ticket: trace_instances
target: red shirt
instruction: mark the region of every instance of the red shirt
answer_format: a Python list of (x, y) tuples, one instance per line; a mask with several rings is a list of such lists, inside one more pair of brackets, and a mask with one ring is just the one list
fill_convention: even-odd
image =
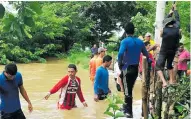
[[(184, 58), (189, 59), (190, 57), (190, 53), (188, 51), (184, 50), (181, 52), (180, 53), (178, 58), (180, 59), (178, 60), (182, 59), (186, 59)], [(187, 66), (187, 61), (184, 61), (180, 62), (179, 60), (178, 65), (178, 70), (187, 70), (188, 69)]]
[(70, 79), (68, 75), (67, 75), (61, 79), (50, 91), (51, 94), (56, 93), (60, 88), (61, 90), (61, 92), (59, 97), (58, 106), (59, 109), (68, 109), (68, 110), (76, 106), (75, 104), (75, 100), (76, 94), (77, 94), (79, 98), (82, 103), (85, 101), (81, 90), (80, 78), (76, 77), (74, 80)]
[[(150, 60), (151, 58), (152, 64), (151, 63), (152, 70), (155, 66), (156, 62), (153, 57), (151, 53), (148, 53), (149, 55)], [(142, 72), (142, 55), (143, 57), (142, 52), (140, 56), (139, 68), (139, 72)]]

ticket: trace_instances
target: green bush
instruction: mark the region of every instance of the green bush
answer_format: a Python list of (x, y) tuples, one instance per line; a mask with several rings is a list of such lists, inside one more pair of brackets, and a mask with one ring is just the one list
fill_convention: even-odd
[(123, 104), (124, 103), (120, 98), (118, 95), (114, 94), (113, 95), (109, 95), (107, 98), (107, 100), (109, 103), (108, 107), (104, 113), (105, 114), (106, 114), (114, 118), (115, 119), (120, 117), (124, 117), (124, 116), (123, 112), (118, 111), (120, 110), (119, 104)]
[(77, 44), (75, 43), (69, 53), (68, 58), (69, 62), (73, 63), (77, 65), (83, 65), (81, 66), (85, 69), (88, 69), (89, 67), (89, 62), (90, 58), (89, 58), (91, 54), (90, 51), (84, 51), (82, 50), (82, 46), (79, 44)]
[(6, 55), (2, 55), (1, 57), (0, 55), (0, 64), (5, 64), (3, 65), (10, 63), (10, 62), (6, 57)]
[(67, 58), (67, 54), (61, 53), (56, 53), (55, 56), (59, 59)]

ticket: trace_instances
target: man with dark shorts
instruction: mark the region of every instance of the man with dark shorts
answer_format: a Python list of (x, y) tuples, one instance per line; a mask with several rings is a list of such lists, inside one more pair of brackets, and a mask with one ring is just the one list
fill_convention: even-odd
[(26, 91), (23, 85), (23, 82), (21, 73), (17, 72), (17, 68), (16, 64), (12, 64), (12, 63), (5, 66), (5, 70), (3, 72), (0, 76), (0, 99), (1, 101), (0, 106), (1, 116), (0, 114), (0, 119), (25, 119), (25, 117), (21, 109), (21, 106), (19, 96), (19, 90), (23, 97), (28, 103), (28, 108), (29, 112), (32, 112), (33, 108)]
[(164, 77), (163, 72), (166, 61), (167, 61), (167, 65), (166, 66), (169, 72), (169, 75), (170, 79), (169, 83), (172, 84), (176, 83), (175, 79), (174, 78), (172, 62), (173, 62), (175, 55), (179, 45), (179, 39), (181, 39), (181, 32), (179, 28), (174, 26), (175, 20), (172, 18), (168, 18), (164, 19), (164, 26), (165, 26), (161, 32), (162, 42), (159, 54), (159, 57), (156, 63), (156, 69), (157, 73), (162, 81), (163, 83), (163, 85), (164, 89), (167, 85), (167, 83)]
[(125, 97), (124, 101), (125, 103), (123, 106), (123, 111), (127, 118), (133, 118), (132, 105), (132, 100), (133, 98), (132, 93), (134, 85), (138, 75), (138, 72), (139, 60), (141, 52), (146, 56), (148, 61), (150, 62), (149, 56), (144, 44), (144, 42), (136, 37), (133, 36), (134, 32), (134, 27), (133, 23), (128, 23), (126, 27), (125, 26), (125, 31), (127, 35), (127, 37), (121, 41), (120, 47), (118, 55), (118, 61), (119, 67), (121, 71), (121, 76), (122, 82), (124, 89), (124, 93)]

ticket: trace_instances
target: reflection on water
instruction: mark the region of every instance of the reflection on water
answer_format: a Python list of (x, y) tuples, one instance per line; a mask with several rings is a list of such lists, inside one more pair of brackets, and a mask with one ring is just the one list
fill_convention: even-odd
[[(77, 75), (81, 78), (83, 94), (88, 105), (86, 109), (79, 100), (76, 96), (76, 101), (78, 108), (73, 109), (69, 111), (58, 110), (57, 108), (57, 104), (59, 92), (55, 94), (50, 96), (51, 97), (47, 100), (42, 99), (52, 87), (67, 73), (67, 68), (68, 64), (66, 61), (62, 60), (51, 60), (46, 63), (42, 64), (40, 63), (22, 64), (18, 64), (18, 70), (22, 73), (23, 77), (24, 86), (26, 90), (33, 105), (34, 111), (30, 114), (28, 111), (27, 105), (26, 101), (22, 98), (21, 99), (21, 103), (23, 111), (28, 119), (103, 119), (107, 117), (107, 116), (103, 114), (107, 107), (108, 103), (105, 101), (101, 101), (97, 103), (93, 101), (93, 86), (90, 80), (89, 79), (89, 72), (87, 69), (83, 69), (78, 66), (78, 71)], [(142, 99), (141, 98), (141, 82), (137, 81), (135, 86), (134, 89), (134, 100)], [(110, 86), (111, 90), (115, 93), (116, 91), (115, 84), (113, 79), (111, 75), (110, 80)], [(0, 70), (3, 71), (4, 66), (0, 65)], [(119, 97), (120, 95), (122, 98), (123, 93), (119, 93)]]

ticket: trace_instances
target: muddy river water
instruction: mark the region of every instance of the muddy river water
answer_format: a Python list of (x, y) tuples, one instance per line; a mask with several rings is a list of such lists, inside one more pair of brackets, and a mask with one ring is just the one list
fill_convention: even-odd
[[(27, 104), (25, 100), (23, 99), (21, 95), (20, 94), (21, 103), (23, 111), (25, 114), (27, 119), (101, 119), (108, 118), (106, 117), (108, 116), (103, 114), (106, 109), (108, 105), (107, 101), (94, 102), (93, 97), (93, 86), (90, 80), (89, 79), (89, 73), (88, 69), (84, 69), (79, 66), (78, 67), (78, 71), (77, 75), (81, 78), (82, 89), (84, 97), (88, 105), (88, 107), (83, 107), (82, 102), (81, 104), (77, 96), (76, 99), (76, 103), (78, 107), (73, 109), (69, 111), (58, 110), (57, 108), (57, 104), (59, 93), (61, 91), (59, 91), (53, 95), (52, 94), (48, 100), (44, 100), (43, 98), (52, 87), (66, 74), (67, 74), (67, 68), (68, 64), (69, 63), (64, 60), (50, 60), (46, 63), (39, 63), (21, 64), (17, 64), (18, 68), (18, 71), (22, 73), (23, 78), (24, 86), (33, 105), (33, 112), (31, 113), (28, 112)], [(133, 94), (134, 96), (134, 100), (140, 100), (141, 98), (141, 82), (142, 81), (138, 80), (135, 85)], [(113, 76), (110, 76), (110, 83), (109, 81), (110, 88), (113, 93), (117, 93), (117, 91), (115, 87), (115, 83), (113, 79)], [(4, 67), (3, 65), (0, 65), (0, 70), (3, 71)], [(123, 96), (122, 92), (117, 94), (122, 97)]]

